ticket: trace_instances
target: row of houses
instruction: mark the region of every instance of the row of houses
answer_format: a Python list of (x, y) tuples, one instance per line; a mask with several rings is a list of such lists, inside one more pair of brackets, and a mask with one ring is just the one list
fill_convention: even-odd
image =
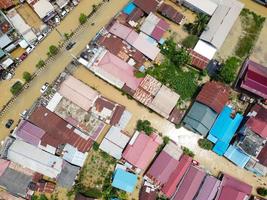
[[(129, 122), (131, 115), (123, 106), (107, 99), (91, 88), (80, 81), (71, 76), (66, 76), (49, 101), (46, 105), (38, 104), (28, 111), (28, 114), (21, 121), (4, 143), (1, 153), (1, 165), (0, 186), (14, 195), (29, 198), (35, 191), (40, 192), (51, 193), (55, 190), (56, 186), (71, 189), (80, 170), (83, 166), (86, 160), (88, 153), (94, 142), (98, 140), (99, 135), (106, 133), (110, 126), (114, 129), (121, 132)], [(10, 172), (10, 164), (18, 166), (15, 173)], [(14, 179), (20, 177), (21, 184), (17, 185)], [(24, 175), (28, 171), (32, 173)], [(17, 170), (24, 169), (26, 172)], [(40, 177), (37, 180), (36, 176)]]

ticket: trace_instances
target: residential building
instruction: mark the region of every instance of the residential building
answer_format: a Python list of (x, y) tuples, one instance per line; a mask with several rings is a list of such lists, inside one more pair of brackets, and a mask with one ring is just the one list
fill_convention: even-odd
[(177, 24), (181, 25), (183, 21), (185, 18), (185, 16), (183, 15), (175, 9), (175, 8), (168, 4), (164, 3), (162, 3), (159, 8), (158, 11), (159, 13), (168, 19), (172, 21)]
[(162, 187), (163, 185), (167, 183), (170, 178), (170, 177), (176, 168), (179, 163), (180, 158), (183, 152), (182, 151), (180, 147), (172, 142), (169, 142), (164, 148), (155, 160), (151, 166), (146, 173), (144, 178), (148, 180), (155, 185), (159, 186), (157, 187)]
[(195, 11), (206, 14), (207, 15), (211, 16), (213, 15), (215, 11), (218, 6), (216, 3), (211, 0), (204, 0), (200, 1), (196, 0), (177, 0), (177, 2), (178, 2), (194, 11)]
[(157, 9), (157, 8), (161, 1), (159, 0), (145, 0), (147, 1), (139, 0), (135, 0), (133, 1), (135, 5), (141, 9), (147, 14), (152, 13), (150, 12), (154, 12), (155, 13)]
[[(217, 49), (220, 49), (227, 36), (232, 28), (235, 22), (244, 6), (244, 4), (237, 0), (221, 0), (219, 4), (212, 16), (208, 24), (206, 29), (203, 32), (200, 37), (200, 39), (208, 43), (213, 46)], [(206, 0), (205, 3), (199, 2), (198, 5), (207, 5), (209, 6), (213, 4), (209, 4), (208, 5)], [(198, 2), (197, 0), (189, 0), (191, 1)]]
[(0, 3), (0, 9), (6, 10), (7, 9), (12, 7), (13, 5), (14, 7), (14, 4), (12, 0), (1, 0)]
[(210, 175), (206, 175), (206, 176), (203, 182), (201, 187), (198, 192), (197, 197), (196, 195), (195, 200), (214, 200), (219, 188), (221, 181), (214, 177)]
[(236, 165), (242, 168), (244, 168), (249, 161), (250, 160), (250, 156), (245, 153), (237, 147), (232, 145), (230, 145), (224, 154), (224, 156)]
[(190, 49), (189, 52), (190, 52), (191, 60), (191, 65), (200, 70), (205, 70), (209, 63), (210, 59), (209, 59), (204, 56), (203, 56), (192, 49)]
[(86, 151), (85, 153), (81, 152), (76, 148), (69, 144), (66, 144), (63, 149), (61, 155), (62, 153), (62, 158), (66, 161), (76, 166), (83, 167), (84, 164), (86, 160), (88, 154)]
[(113, 177), (112, 186), (116, 188), (120, 189), (127, 192), (132, 193), (134, 190), (137, 183), (137, 176), (134, 174), (128, 172), (122, 169), (119, 168), (115, 170)]
[(156, 200), (157, 198), (157, 191), (154, 189), (144, 185), (141, 188), (141, 190), (139, 194), (139, 200)]
[(20, 165), (42, 174), (51, 178), (57, 178), (59, 174), (60, 174), (62, 169), (63, 159), (44, 151), (32, 145), (20, 140), (15, 140), (11, 145), (8, 150), (7, 153), (7, 159)]
[(210, 60), (212, 60), (214, 56), (217, 51), (216, 47), (215, 47), (209, 43), (206, 42), (200, 39), (195, 46), (193, 50), (200, 55)]
[(70, 0), (56, 0), (56, 3), (59, 7), (61, 9), (68, 5), (68, 2), (69, 4)]
[(209, 140), (216, 145), (213, 147), (213, 151), (219, 155), (221, 156), (225, 153), (228, 148), (229, 144), (237, 130), (243, 118), (244, 117), (240, 114), (238, 113), (234, 114), (232, 108), (228, 106), (224, 106), (223, 110), (222, 111), (216, 120), (211, 129), (208, 136), (208, 140)]
[(245, 90), (255, 95), (261, 97), (259, 98), (267, 99), (267, 68), (251, 60), (247, 60), (244, 64), (240, 73), (239, 77), (240, 87)]
[(76, 166), (73, 165), (65, 161), (64, 160), (62, 164), (62, 168), (61, 172), (57, 178), (57, 185), (60, 187), (65, 188), (69, 190), (72, 189), (74, 184), (75, 184), (75, 180), (80, 170), (80, 167)]
[(134, 169), (138, 172), (146, 169), (156, 154), (156, 151), (159, 146), (162, 142), (161, 138), (156, 134), (154, 134), (154, 133), (149, 136), (142, 132), (140, 134), (137, 130), (127, 146), (122, 155), (122, 158), (127, 162), (130, 167)]
[(99, 147), (101, 150), (107, 153), (113, 157), (117, 159), (119, 159), (122, 157), (122, 153), (123, 151), (130, 139), (130, 137), (125, 134), (120, 128), (112, 126), (102, 141)]

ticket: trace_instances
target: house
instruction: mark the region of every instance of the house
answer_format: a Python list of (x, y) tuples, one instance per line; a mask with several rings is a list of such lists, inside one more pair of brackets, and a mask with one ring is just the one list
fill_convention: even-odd
[(217, 192), (216, 200), (223, 200), (227, 199), (236, 200), (244, 200), (248, 199), (250, 195), (252, 190), (252, 186), (245, 183), (229, 175), (225, 174), (224, 173), (221, 183), (220, 187), (218, 194)]
[(176, 168), (172, 173), (169, 179), (166, 184), (165, 184), (161, 190), (167, 198), (171, 198), (174, 194), (177, 188), (177, 186), (183, 178), (185, 174), (189, 169), (191, 165), (192, 161), (192, 158), (186, 155), (182, 155)]
[(88, 151), (91, 148), (93, 141), (90, 137), (82, 132), (78, 129), (74, 127), (66, 121), (61, 118), (56, 114), (50, 111), (46, 107), (40, 106), (33, 111), (28, 120), (33, 124), (44, 130), (46, 132), (41, 139), (41, 143), (39, 147), (46, 151), (51, 152), (49, 153), (55, 154), (56, 150), (63, 144), (69, 144), (78, 149), (79, 151), (84, 152)]
[(195, 200), (214, 200), (215, 197), (218, 191), (221, 181), (214, 177), (210, 175), (206, 175), (206, 176), (201, 186), (201, 187), (198, 192), (197, 197), (196, 195)]
[(128, 15), (127, 19), (126, 19), (128, 23), (132, 26), (136, 26), (137, 22), (143, 17), (145, 13), (140, 8), (136, 7), (131, 13), (132, 14)]
[(141, 190), (139, 194), (139, 200), (156, 200), (157, 198), (157, 191), (154, 189), (144, 185), (141, 188)]
[(60, 187), (65, 188), (69, 190), (72, 188), (75, 183), (75, 180), (80, 170), (80, 167), (76, 166), (73, 165), (65, 161), (64, 160), (62, 164), (62, 168), (61, 172), (57, 178), (57, 185)]
[(123, 151), (130, 139), (130, 137), (125, 134), (120, 128), (112, 126), (102, 141), (99, 147), (101, 150), (107, 153), (113, 157), (117, 159), (120, 159)]
[(60, 174), (62, 169), (63, 159), (44, 151), (32, 145), (20, 140), (15, 140), (11, 145), (8, 150), (7, 153), (7, 159), (20, 165), (42, 174), (51, 178), (57, 178), (59, 174)]
[(224, 154), (224, 156), (236, 165), (242, 168), (244, 168), (250, 159), (250, 156), (245, 153), (237, 147), (232, 145), (230, 145)]
[(58, 5), (60, 9), (65, 8), (63, 7), (67, 6), (67, 4), (71, 1), (69, 0), (56, 0), (56, 4)]
[(6, 10), (7, 9), (13, 6), (14, 6), (14, 4), (12, 0), (1, 0), (0, 3), (0, 9)]
[(47, 22), (57, 14), (55, 11), (55, 9), (51, 3), (50, 4), (49, 0), (27, 0), (27, 2), (34, 10), (39, 17), (41, 19), (45, 22)]
[(81, 152), (76, 148), (70, 145), (71, 144), (66, 144), (63, 149), (62, 152), (62, 158), (66, 161), (76, 166), (83, 167), (84, 164), (86, 160), (88, 154), (87, 152), (85, 153)]
[(85, 110), (88, 111), (94, 104), (99, 95), (99, 93), (80, 81), (75, 78), (72, 76), (68, 76), (65, 81), (61, 82), (63, 83), (61, 84), (58, 92), (64, 97), (68, 99)]
[(253, 61), (249, 60), (247, 60), (244, 64), (241, 71), (240, 76), (239, 74), (240, 80), (240, 87), (245, 90), (264, 99), (267, 99), (267, 68)]
[(214, 148), (213, 149), (214, 152), (221, 156), (225, 153), (228, 147), (231, 140), (239, 127), (240, 124), (243, 118), (243, 116), (242, 115), (238, 113), (234, 116), (232, 108), (228, 106), (224, 106), (223, 110), (222, 111), (216, 120), (209, 133), (208, 138), (211, 142), (215, 144)]
[(155, 39), (155, 40), (160, 41), (164, 34), (169, 28), (169, 24), (168, 23), (151, 12), (146, 18), (142, 25), (140, 29), (141, 31)]
[(132, 193), (134, 190), (137, 183), (137, 176), (134, 174), (128, 172), (122, 169), (119, 168), (115, 170), (113, 177), (112, 186), (116, 188), (120, 189), (127, 192)]
[(18, 126), (19, 127), (15, 130), (13, 135), (17, 138), (21, 139), (26, 142), (37, 147), (41, 142), (42, 137), (45, 135), (45, 131), (44, 130), (29, 122), (25, 120), (22, 120)]
[(162, 3), (159, 8), (158, 11), (159, 13), (168, 19), (179, 25), (182, 24), (182, 23), (185, 18), (185, 16), (183, 15), (175, 9), (175, 8), (168, 4), (164, 3)]
[(152, 38), (141, 33), (139, 34), (132, 29), (124, 25), (119, 23), (120, 22), (115, 21), (108, 29), (109, 32), (124, 40), (129, 44), (145, 55), (148, 58), (153, 61), (154, 60), (155, 60), (160, 51), (160, 50), (157, 46), (157, 42), (154, 42)]
[(191, 9), (191, 10), (206, 14), (207, 15), (212, 16), (216, 9), (218, 5), (214, 2), (211, 0), (202, 0), (201, 2), (197, 0), (178, 0), (176, 1), (187, 7)]
[(7, 13), (7, 16), (12, 23), (13, 25), (20, 34), (21, 34), (28, 44), (33, 44), (36, 40), (37, 42), (37, 37), (33, 30), (32, 29), (24, 20), (17, 12), (15, 8), (11, 10), (10, 9)]
[(217, 51), (216, 47), (215, 47), (209, 43), (206, 42), (200, 39), (195, 46), (193, 50), (200, 55), (210, 60), (212, 60), (214, 56)]
[(134, 0), (133, 3), (147, 14), (152, 13), (150, 12), (154, 12), (155, 13), (160, 2), (159, 0)]
[(113, 54), (106, 50), (104, 50), (99, 57), (99, 58), (94, 64), (92, 68), (92, 71), (97, 75), (105, 80), (111, 84), (119, 88), (120, 89), (122, 89), (124, 85), (125, 85), (131, 89), (131, 90), (135, 91), (138, 86), (142, 80), (142, 78), (136, 78), (134, 74), (135, 70), (133, 67)]
[(174, 142), (169, 142), (164, 148), (155, 160), (151, 166), (148, 170), (145, 175), (145, 179), (147, 179), (154, 184), (160, 187), (167, 183), (167, 182), (179, 163), (180, 158), (183, 152), (182, 151), (179, 146), (173, 143)]
[[(29, 186), (32, 180), (32, 176), (26, 173), (23, 173), (23, 169), (21, 167), (17, 166), (17, 170), (12, 167), (11, 165), (11, 161), (0, 159), (0, 187), (6, 190), (10, 193), (14, 195), (26, 198)], [(0, 197), (1, 199), (1, 195)]]
[(183, 179), (180, 183), (177, 188), (177, 190), (173, 198), (171, 199), (176, 200), (193, 200), (199, 189), (206, 175), (206, 173), (196, 167), (192, 166), (190, 166), (189, 170), (188, 170)]
[(202, 70), (206, 69), (207, 65), (208, 66), (210, 59), (209, 59), (202, 55), (192, 49), (190, 49), (189, 52), (190, 52), (191, 60), (191, 65), (195, 67), (200, 70)]
[[(239, 15), (244, 6), (244, 4), (236, 0), (224, 0), (220, 2), (218, 6), (214, 12), (208, 24), (206, 29), (203, 32), (200, 37), (200, 39), (215, 47), (216, 49), (220, 49), (220, 48), (225, 40), (230, 31)], [(199, 2), (198, 5), (213, 5), (211, 4), (207, 4), (206, 0), (205, 3)], [(198, 1), (196, 0), (190, 0), (196, 2)]]
[(135, 170), (138, 171), (145, 170), (148, 166), (156, 154), (156, 151), (159, 146), (162, 142), (161, 138), (156, 134), (154, 133), (149, 136), (142, 132), (140, 132), (140, 134), (137, 130), (127, 146), (122, 155), (123, 159), (131, 166), (138, 169)]

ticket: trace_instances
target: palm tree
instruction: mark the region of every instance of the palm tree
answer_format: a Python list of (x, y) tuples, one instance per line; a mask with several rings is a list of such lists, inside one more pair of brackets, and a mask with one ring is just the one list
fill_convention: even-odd
[(197, 16), (196, 20), (194, 21), (193, 26), (192, 34), (196, 35), (200, 35), (204, 30), (206, 27), (209, 20), (209, 16), (202, 13), (198, 13)]

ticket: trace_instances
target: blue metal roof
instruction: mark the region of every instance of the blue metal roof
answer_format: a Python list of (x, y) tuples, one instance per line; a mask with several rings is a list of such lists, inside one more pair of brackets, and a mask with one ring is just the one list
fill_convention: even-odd
[(114, 187), (123, 190), (127, 192), (133, 192), (135, 188), (137, 181), (137, 176), (134, 174), (127, 172), (122, 169), (118, 168), (114, 173), (114, 175), (112, 185)]
[(128, 15), (130, 15), (136, 7), (134, 3), (132, 2), (129, 3), (129, 5), (128, 3), (126, 7), (124, 7), (123, 12), (124, 13)]
[(248, 161), (249, 161), (250, 158), (251, 157), (245, 154), (241, 151), (236, 146), (230, 145), (226, 152), (225, 152), (224, 156), (227, 158), (231, 161), (238, 166), (242, 168), (244, 168)]
[[(209, 136), (208, 139), (211, 138), (217, 138), (217, 141), (214, 146), (213, 151), (219, 155), (223, 155), (227, 149), (230, 142), (238, 128), (243, 118), (244, 117), (240, 114), (238, 112), (234, 118), (231, 117), (233, 109), (228, 106), (225, 106), (212, 127), (209, 134), (213, 136), (214, 137)], [(214, 142), (214, 139), (210, 141)]]

